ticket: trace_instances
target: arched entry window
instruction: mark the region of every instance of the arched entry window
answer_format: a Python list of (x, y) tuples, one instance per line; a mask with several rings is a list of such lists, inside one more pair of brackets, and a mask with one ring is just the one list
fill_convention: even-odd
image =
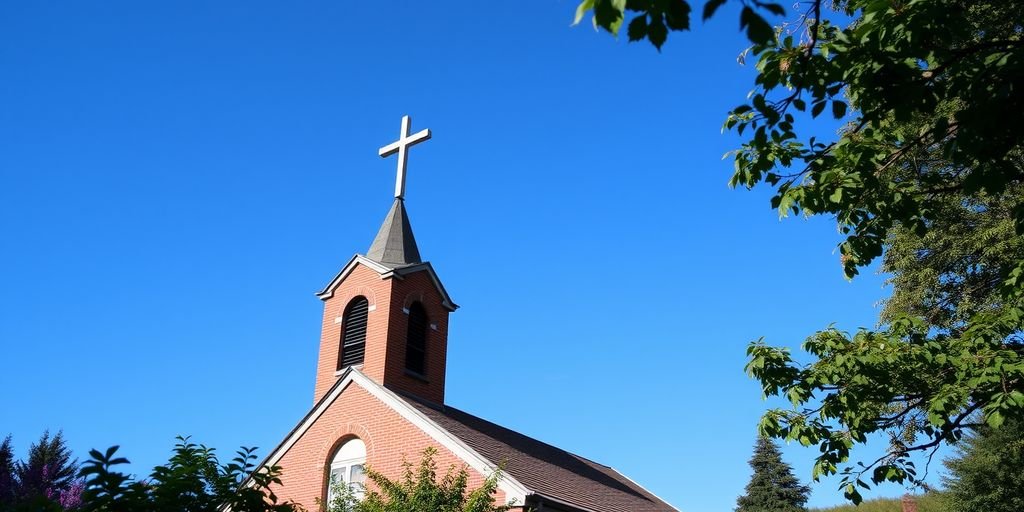
[(409, 308), (407, 334), (407, 341), (405, 367), (408, 370), (419, 375), (425, 375), (425, 364), (427, 337), (429, 325), (429, 320), (425, 310), (421, 303), (417, 301), (412, 304)]
[(328, 471), (328, 482), (327, 503), (332, 502), (339, 492), (347, 486), (355, 499), (361, 500), (365, 493), (365, 473), (366, 451), (364, 442), (356, 437), (347, 441), (339, 447), (331, 461)]
[(341, 346), (339, 352), (338, 371), (353, 365), (362, 364), (364, 359), (369, 305), (367, 297), (359, 296), (351, 300), (345, 309), (343, 317)]

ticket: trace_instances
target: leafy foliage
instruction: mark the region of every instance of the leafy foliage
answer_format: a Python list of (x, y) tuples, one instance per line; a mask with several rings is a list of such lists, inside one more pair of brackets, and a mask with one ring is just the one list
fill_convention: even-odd
[(737, 499), (737, 512), (801, 512), (805, 510), (804, 506), (809, 496), (810, 488), (804, 485), (793, 475), (791, 467), (782, 460), (781, 454), (774, 442), (760, 435), (755, 446), (754, 453), (749, 463), (753, 470), (753, 474), (745, 489), (745, 493)]
[[(834, 216), (844, 239), (838, 248), (844, 274), (850, 279), (889, 249), (884, 268), (893, 273), (894, 294), (883, 312), (880, 327), (849, 334), (829, 327), (809, 337), (803, 346), (815, 359), (810, 365), (798, 364), (787, 349), (756, 342), (749, 346), (747, 371), (761, 382), (765, 394), (787, 397), (793, 408), (768, 411), (761, 422), (762, 434), (819, 446), (812, 477), (843, 472), (842, 489), (856, 503), (869, 482), (917, 482), (920, 477), (910, 455), (957, 441), (976, 419), (995, 429), (1009, 418), (1024, 417), (1024, 260), (1021, 256), (1024, 208), (1020, 192), (1024, 178), (1024, 127), (1018, 116), (1024, 109), (1024, 3), (1019, 0), (839, 0), (830, 6), (821, 0), (803, 3), (797, 18), (769, 32), (755, 18), (758, 6), (774, 13), (777, 8), (746, 1), (740, 17), (750, 39), (758, 73), (748, 102), (730, 111), (724, 126), (747, 138), (733, 154), (735, 167), (730, 184), (750, 188), (764, 183), (776, 190), (771, 205), (781, 214)], [(580, 13), (592, 8), (596, 25), (617, 32), (616, 12), (659, 13), (666, 2), (594, 2), (583, 2)], [(840, 468), (851, 456), (851, 450), (876, 433), (889, 436), (888, 452), (878, 459)], [(832, 141), (807, 136), (812, 119), (826, 114), (847, 123)], [(723, 1), (714, 0), (705, 5), (705, 16), (713, 14)], [(665, 41), (647, 36), (657, 47)]]
[(329, 484), (330, 486), (329, 499), (325, 501), (317, 498), (317, 503), (322, 512), (355, 512), (360, 502), (359, 498), (356, 494), (352, 486), (343, 481), (332, 478)]
[[(434, 459), (435, 449), (427, 447), (417, 468), (408, 462), (404, 463), (404, 474), (399, 480), (392, 480), (370, 468), (367, 472), (367, 476), (377, 489), (368, 491), (365, 500), (357, 504), (353, 509), (358, 512), (403, 512), (420, 511), (443, 512), (504, 512), (510, 510), (513, 504), (497, 505), (495, 499), (501, 472), (490, 475), (479, 488), (468, 492), (469, 474), (465, 467), (460, 468), (450, 467), (440, 481), (437, 478), (437, 465)], [(330, 512), (343, 512), (335, 509), (329, 509)]]
[(301, 509), (293, 503), (279, 503), (270, 486), (281, 483), (279, 467), (255, 467), (255, 448), (242, 448), (231, 461), (223, 464), (219, 460), (214, 449), (192, 443), (186, 438), (180, 438), (167, 464), (155, 467), (147, 481), (138, 481), (129, 475), (116, 471), (115, 466), (127, 463), (127, 459), (116, 456), (117, 447), (112, 447), (104, 452), (93, 450), (81, 473), (87, 478), (83, 509), (87, 512), (219, 512), (225, 510), (236, 512), (293, 512)]
[(957, 456), (944, 462), (950, 475), (945, 479), (948, 512), (970, 512), (982, 510), (989, 512), (1013, 512), (1024, 510), (1024, 421), (1009, 421), (1001, 428), (982, 427), (979, 432), (964, 437), (964, 441), (958, 448)]
[[(627, 16), (632, 16), (627, 29), (628, 41), (640, 41), (646, 39), (658, 49), (662, 47), (671, 31), (685, 31), (690, 29), (690, 16), (693, 8), (684, 0), (582, 0), (577, 8), (574, 25), (580, 23), (588, 12), (592, 13), (592, 24), (617, 36)], [(768, 42), (775, 35), (772, 26), (757, 11), (764, 11), (776, 15), (783, 15), (785, 11), (781, 4), (758, 0), (742, 0), (744, 6), (740, 15), (740, 27), (752, 42), (763, 44)], [(727, 0), (707, 0), (703, 7), (702, 16), (703, 20), (709, 19)]]
[[(864, 501), (858, 505), (847, 504), (833, 507), (810, 509), (810, 512), (903, 512), (902, 498), (877, 498)], [(917, 512), (947, 512), (944, 493), (928, 492), (923, 494), (910, 496), (917, 508)]]

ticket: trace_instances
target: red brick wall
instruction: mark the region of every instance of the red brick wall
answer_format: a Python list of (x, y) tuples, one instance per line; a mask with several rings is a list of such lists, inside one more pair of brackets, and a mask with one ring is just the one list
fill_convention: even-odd
[[(442, 304), (442, 297), (433, 284), (428, 273), (423, 271), (407, 275), (403, 280), (394, 282), (392, 291), (389, 322), (391, 327), (387, 337), (387, 360), (382, 383), (392, 389), (412, 394), (438, 404), (444, 404), (448, 323), (449, 312)], [(403, 311), (415, 301), (419, 301), (424, 307), (431, 325), (428, 329), (424, 379), (407, 374), (405, 368), (406, 339), (408, 324), (408, 314)]]
[[(311, 511), (317, 511), (316, 498), (325, 498), (327, 467), (341, 441), (354, 437), (360, 438), (366, 445), (368, 466), (392, 478), (402, 475), (402, 463), (405, 459), (417, 465), (424, 449), (431, 446), (439, 450), (435, 457), (440, 479), (451, 465), (461, 468), (464, 462), (390, 408), (353, 382), (285, 454), (277, 464), (283, 468), (282, 485), (273, 489), (280, 499), (297, 501)], [(478, 488), (483, 482), (484, 476), (470, 468), (470, 489)], [(504, 493), (498, 492), (498, 503), (505, 503)]]
[(352, 299), (361, 295), (367, 297), (371, 310), (368, 316), (366, 350), (362, 372), (381, 383), (384, 373), (385, 349), (387, 337), (389, 312), (391, 301), (393, 279), (383, 280), (377, 272), (363, 265), (357, 265), (352, 271), (334, 291), (333, 296), (325, 301), (315, 389), (314, 404), (321, 399), (337, 380), (336, 375), (341, 338), (342, 324), (337, 321), (343, 314), (345, 308)]
[[(337, 322), (352, 299), (361, 295), (368, 298), (371, 310), (368, 317), (365, 359), (361, 371), (370, 378), (391, 388), (416, 395), (442, 405), (444, 398), (448, 321), (449, 312), (442, 304), (442, 298), (426, 271), (412, 273), (403, 278), (382, 279), (376, 271), (362, 265), (357, 265), (335, 290), (333, 296), (325, 301), (314, 401), (318, 401), (335, 384), (342, 324)], [(405, 350), (408, 316), (403, 310), (415, 300), (422, 302), (431, 323), (437, 329), (428, 329), (425, 380), (405, 373)]]

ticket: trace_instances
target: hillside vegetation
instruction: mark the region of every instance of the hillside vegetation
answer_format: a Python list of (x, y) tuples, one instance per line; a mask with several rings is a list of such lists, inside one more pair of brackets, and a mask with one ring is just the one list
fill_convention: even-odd
[[(877, 498), (879, 499), (866, 500), (858, 506), (849, 504), (826, 508), (817, 508), (809, 509), (809, 512), (902, 512), (901, 498)], [(935, 493), (929, 493), (922, 495), (916, 495), (915, 498), (918, 512), (945, 512), (942, 501), (942, 495)]]

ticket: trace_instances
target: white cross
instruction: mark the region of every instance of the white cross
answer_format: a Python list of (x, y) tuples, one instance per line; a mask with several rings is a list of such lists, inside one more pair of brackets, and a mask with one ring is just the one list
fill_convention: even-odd
[(429, 129), (422, 130), (414, 134), (410, 135), (411, 118), (407, 115), (402, 118), (400, 137), (399, 140), (380, 148), (378, 153), (382, 157), (387, 157), (397, 152), (398, 156), (397, 173), (395, 191), (395, 198), (404, 199), (407, 162), (408, 148), (431, 138), (431, 133)]

